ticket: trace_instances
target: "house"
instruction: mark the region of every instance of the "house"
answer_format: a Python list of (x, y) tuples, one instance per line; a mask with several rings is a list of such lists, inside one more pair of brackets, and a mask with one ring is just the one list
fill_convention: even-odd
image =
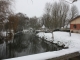
[(77, 17), (71, 20), (70, 23), (70, 30), (71, 32), (80, 33), (80, 16), (77, 16)]
[(44, 27), (46, 26), (44, 25), (40, 28), (38, 28), (40, 29), (35, 31), (37, 32), (48, 32), (48, 28)]
[(44, 24), (40, 29), (42, 32), (48, 32), (48, 28), (47, 27), (46, 28)]

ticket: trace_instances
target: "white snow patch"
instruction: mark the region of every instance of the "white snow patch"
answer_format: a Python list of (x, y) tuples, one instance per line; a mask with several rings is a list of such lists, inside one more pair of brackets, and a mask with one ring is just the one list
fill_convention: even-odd
[(47, 33), (41, 32), (37, 34), (38, 36), (47, 40), (48, 41), (53, 41), (52, 38), (52, 34), (51, 33)]

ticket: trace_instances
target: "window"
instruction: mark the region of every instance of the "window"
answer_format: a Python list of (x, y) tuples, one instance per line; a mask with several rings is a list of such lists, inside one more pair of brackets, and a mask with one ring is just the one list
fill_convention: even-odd
[(78, 27), (75, 25), (72, 26), (76, 29)]

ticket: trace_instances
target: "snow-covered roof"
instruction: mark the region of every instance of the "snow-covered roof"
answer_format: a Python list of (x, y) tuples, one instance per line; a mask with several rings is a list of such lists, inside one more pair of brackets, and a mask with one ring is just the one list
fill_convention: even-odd
[(69, 22), (71, 22), (77, 19), (78, 18), (80, 18), (80, 15), (74, 18)]

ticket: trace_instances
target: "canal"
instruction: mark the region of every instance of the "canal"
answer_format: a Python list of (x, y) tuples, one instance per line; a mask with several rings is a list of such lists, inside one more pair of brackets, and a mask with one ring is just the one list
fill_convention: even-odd
[(33, 33), (29, 33), (31, 32), (23, 33), (21, 32), (17, 34), (14, 36), (14, 42), (13, 43), (9, 43), (7, 46), (7, 50), (6, 47), (5, 41), (3, 44), (0, 44), (0, 59), (4, 59), (17, 57), (29, 55), (34, 54), (46, 52), (51, 51), (57, 51), (62, 49), (65, 47), (61, 47), (56, 44), (52, 43), (51, 43), (47, 41), (43, 38), (42, 39), (35, 35), (37, 34)]

